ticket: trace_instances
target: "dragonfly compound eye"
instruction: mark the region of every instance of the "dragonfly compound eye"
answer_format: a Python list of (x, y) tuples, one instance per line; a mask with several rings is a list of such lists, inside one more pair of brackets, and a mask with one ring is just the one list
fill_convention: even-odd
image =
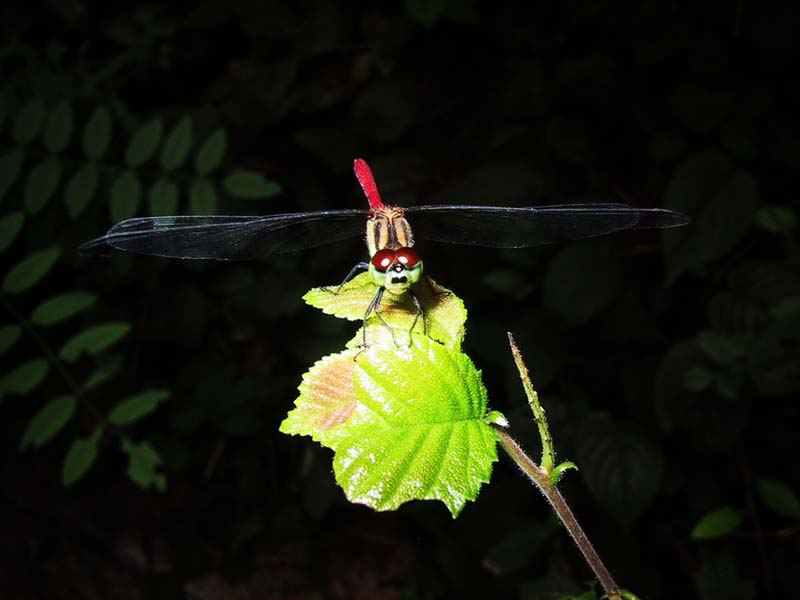
[(372, 265), (380, 272), (386, 272), (393, 263), (395, 262), (397, 254), (395, 251), (387, 249), (382, 249), (374, 254), (371, 260)]
[(421, 261), (421, 257), (411, 248), (401, 248), (396, 253), (396, 260), (409, 269), (413, 268)]

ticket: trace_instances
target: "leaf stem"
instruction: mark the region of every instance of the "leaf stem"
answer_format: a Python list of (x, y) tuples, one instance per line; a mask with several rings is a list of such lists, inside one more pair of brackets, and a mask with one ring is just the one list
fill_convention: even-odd
[(541, 491), (566, 528), (580, 550), (588, 564), (603, 587), (610, 600), (620, 600), (620, 590), (594, 548), (558, 489), (550, 481), (549, 473), (534, 463), (510, 435), (501, 427), (497, 425), (492, 425), (497, 433), (500, 445), (518, 466)]

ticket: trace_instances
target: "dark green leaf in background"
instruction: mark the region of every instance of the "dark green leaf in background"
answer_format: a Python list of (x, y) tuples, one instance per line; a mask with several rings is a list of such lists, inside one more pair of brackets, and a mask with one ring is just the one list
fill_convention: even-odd
[(112, 126), (111, 117), (108, 111), (105, 107), (97, 107), (87, 123), (83, 132), (82, 143), (83, 150), (86, 156), (92, 160), (97, 160), (103, 157), (108, 149), (111, 139), (111, 132)]
[(90, 203), (96, 191), (99, 177), (99, 171), (96, 163), (90, 162), (82, 165), (72, 176), (67, 186), (64, 199), (68, 215), (71, 219), (76, 219)]
[(40, 447), (54, 437), (69, 421), (74, 414), (77, 402), (74, 396), (67, 395), (55, 399), (46, 404), (33, 418), (24, 432), (20, 447), (21, 451), (30, 446)]
[(32, 314), (31, 321), (35, 324), (41, 326), (48, 326), (56, 324), (90, 308), (94, 305), (97, 299), (95, 295), (87, 292), (70, 292), (57, 295), (39, 304)]
[(50, 112), (45, 123), (44, 136), (44, 144), (48, 151), (52, 153), (59, 153), (69, 144), (74, 128), (74, 113), (70, 100), (64, 99), (55, 106)]
[(2, 287), (3, 292), (11, 294), (18, 294), (24, 292), (37, 283), (48, 273), (58, 259), (60, 253), (60, 249), (56, 247), (52, 247), (35, 252), (23, 259), (12, 268), (5, 276)]
[(151, 186), (148, 196), (148, 208), (151, 216), (164, 216), (175, 215), (178, 211), (178, 186), (173, 182), (165, 178), (160, 178)]
[(164, 475), (155, 471), (156, 467), (162, 463), (162, 459), (156, 450), (147, 442), (143, 442), (136, 444), (125, 438), (122, 440), (122, 451), (129, 455), (128, 475), (136, 484), (145, 489), (153, 485), (157, 490), (164, 491), (166, 488), (166, 480)]
[(734, 557), (730, 554), (724, 552), (717, 555), (712, 555), (704, 560), (694, 576), (697, 593), (701, 600), (752, 600), (756, 598), (754, 582), (744, 578), (740, 574)]
[(42, 210), (53, 195), (59, 184), (61, 178), (62, 168), (61, 161), (55, 157), (49, 157), (40, 162), (31, 169), (27, 177), (25, 189), (25, 203), (27, 211), (30, 215), (36, 215)]
[(353, 121), (358, 130), (365, 135), (378, 142), (388, 142), (399, 138), (413, 123), (417, 105), (416, 89), (410, 83), (393, 80), (377, 80), (367, 86), (355, 101), (353, 105)]
[(786, 207), (770, 205), (760, 207), (757, 211), (755, 217), (755, 221), (757, 225), (766, 231), (777, 234), (791, 234), (797, 230), (798, 220), (796, 213), (792, 210)]
[(127, 398), (116, 405), (109, 414), (109, 421), (114, 424), (122, 426), (127, 425), (136, 421), (150, 413), (156, 409), (157, 405), (165, 400), (169, 397), (169, 391), (165, 390), (149, 390)]
[(15, 368), (4, 375), (0, 381), (0, 397), (6, 394), (26, 395), (40, 384), (46, 376), (49, 370), (49, 363), (44, 359), (33, 359)]
[(642, 430), (633, 424), (617, 424), (603, 414), (593, 413), (584, 418), (577, 429), (575, 443), (580, 471), (592, 496), (624, 526), (628, 527), (634, 523), (656, 495), (661, 483), (663, 459), (661, 449), (655, 441)]
[(39, 134), (43, 124), (45, 116), (45, 104), (44, 99), (40, 96), (35, 96), (23, 105), (14, 118), (12, 128), (12, 138), (17, 144), (24, 145), (30, 144)]
[(195, 179), (192, 183), (190, 190), (190, 210), (192, 214), (201, 215), (209, 215), (216, 213), (217, 201), (217, 194), (214, 186), (208, 179)]
[(76, 439), (71, 445), (66, 455), (62, 470), (62, 483), (65, 487), (73, 484), (83, 477), (87, 471), (91, 468), (97, 457), (98, 443), (103, 430), (101, 426), (97, 426), (91, 435), (88, 437)]
[(693, 369), (703, 368), (710, 363), (694, 339), (676, 343), (663, 358), (657, 372), (653, 387), (653, 397), (654, 409), (659, 425), (663, 431), (670, 432), (678, 425), (686, 421), (689, 408), (698, 400), (698, 396), (692, 389), (691, 373)]
[(110, 189), (110, 213), (113, 222), (118, 222), (133, 217), (139, 209), (142, 195), (141, 184), (138, 177), (133, 171), (127, 170), (117, 177), (113, 182)]
[(24, 151), (20, 148), (13, 148), (4, 152), (0, 157), (0, 200), (2, 200), (6, 193), (13, 185), (17, 179), (24, 161), (25, 155)]
[(225, 178), (224, 182), (224, 186), (227, 192), (233, 196), (246, 199), (259, 199), (271, 197), (281, 192), (281, 186), (275, 182), (267, 180), (262, 174), (250, 171), (239, 170), (232, 173)]
[(18, 340), (22, 330), (20, 326), (16, 325), (4, 325), (0, 327), (0, 355), (6, 353), (16, 342)]
[(216, 170), (220, 165), (226, 150), (227, 142), (227, 134), (225, 128), (219, 128), (209, 136), (199, 149), (196, 156), (195, 163), (195, 170), (198, 175), (206, 175)]
[(103, 359), (95, 370), (90, 375), (85, 382), (82, 389), (87, 391), (99, 386), (113, 378), (120, 370), (122, 366), (122, 355), (113, 355), (111, 356), (102, 356)]
[(131, 328), (128, 323), (120, 322), (113, 322), (91, 327), (70, 338), (64, 345), (59, 354), (60, 358), (69, 362), (77, 360), (84, 353), (94, 355), (106, 349), (127, 335)]
[(407, 15), (424, 26), (429, 28), (433, 26), (443, 14), (447, 4), (447, 0), (405, 0), (405, 10)]
[(136, 131), (128, 145), (126, 152), (126, 162), (128, 166), (133, 168), (141, 165), (151, 158), (157, 149), (163, 136), (163, 121), (159, 118), (154, 118), (146, 124), (142, 126)]
[(800, 500), (795, 492), (789, 486), (782, 482), (771, 479), (758, 479), (757, 484), (757, 488), (758, 494), (763, 503), (778, 514), (794, 519), (800, 519)]
[(0, 219), (0, 252), (2, 252), (12, 244), (21, 230), (25, 220), (25, 214), (21, 211), (13, 211)]
[(183, 117), (176, 125), (167, 137), (161, 151), (161, 166), (167, 171), (173, 171), (182, 166), (188, 157), (193, 143), (193, 124), (190, 117)]
[(704, 540), (715, 539), (726, 535), (738, 528), (741, 523), (742, 519), (741, 515), (739, 511), (729, 506), (723, 506), (715, 509), (707, 513), (696, 523), (691, 532), (691, 538), (697, 540)]

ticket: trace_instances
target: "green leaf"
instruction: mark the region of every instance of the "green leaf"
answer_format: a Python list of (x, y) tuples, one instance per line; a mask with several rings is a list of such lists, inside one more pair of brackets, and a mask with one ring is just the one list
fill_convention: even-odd
[(60, 249), (57, 247), (51, 247), (36, 252), (23, 259), (12, 268), (5, 276), (2, 287), (3, 292), (11, 294), (20, 294), (36, 284), (49, 272), (57, 260), (60, 254)]
[(44, 144), (48, 151), (52, 153), (59, 153), (68, 145), (72, 135), (74, 127), (74, 112), (71, 103), (67, 98), (60, 102), (50, 111), (45, 125), (44, 136)]
[(685, 372), (684, 377), (684, 385), (686, 389), (692, 392), (700, 392), (710, 387), (714, 381), (714, 375), (710, 370), (704, 367), (692, 367)]
[(405, 11), (408, 16), (426, 27), (431, 28), (439, 19), (444, 14), (447, 3), (447, 0), (405, 0)]
[(115, 179), (111, 186), (110, 193), (110, 209), (112, 220), (118, 222), (133, 217), (137, 212), (140, 206), (142, 193), (141, 186), (138, 176), (133, 172), (129, 170), (124, 172)]
[(45, 104), (44, 99), (40, 96), (36, 96), (28, 101), (19, 111), (15, 116), (12, 127), (12, 139), (19, 145), (28, 145), (38, 136), (45, 118)]
[(16, 325), (5, 325), (0, 327), (0, 355), (1, 355), (8, 351), (16, 342), (19, 338), (22, 330), (20, 326)]
[(729, 506), (724, 506), (715, 509), (706, 514), (696, 523), (691, 532), (690, 537), (695, 540), (707, 540), (714, 539), (725, 536), (738, 528), (742, 521), (741, 515), (739, 511)]
[(717, 555), (706, 555), (694, 577), (697, 597), (703, 600), (753, 600), (757, 599), (755, 582), (741, 577), (736, 560), (732, 554), (725, 552)]
[(30, 422), (23, 435), (20, 450), (23, 450), (30, 446), (40, 447), (54, 437), (67, 424), (74, 414), (76, 406), (76, 400), (74, 396), (66, 395), (53, 400), (44, 406), (34, 417)]
[(0, 220), (0, 252), (4, 251), (7, 247), (11, 245), (21, 230), (25, 220), (25, 214), (21, 211), (15, 211), (8, 214)]
[(757, 225), (766, 231), (777, 234), (792, 234), (797, 230), (798, 220), (796, 213), (789, 208), (772, 205), (759, 207), (754, 218)]
[(98, 425), (89, 437), (81, 438), (74, 440), (67, 453), (62, 470), (62, 484), (66, 487), (70, 486), (82, 478), (95, 462), (97, 457), (98, 445), (99, 440), (102, 433), (102, 426)]
[(438, 499), (445, 503), (455, 517), (468, 500), (474, 500), (482, 484), (488, 481), (497, 456), (495, 431), (483, 420), (488, 412), (486, 394), (479, 373), (465, 354), (420, 335), (413, 335), (410, 345), (372, 344), (365, 350), (353, 349), (322, 359), (304, 376), (295, 408), (280, 426), (283, 433), (309, 435), (335, 451), (334, 468), (336, 478), (350, 501), (365, 504), (377, 510), (391, 510), (412, 499)]
[(227, 142), (227, 136), (225, 128), (219, 128), (209, 136), (200, 148), (196, 156), (195, 163), (195, 170), (198, 175), (207, 175), (216, 170), (219, 166), (225, 153)]
[(691, 370), (708, 364), (704, 354), (694, 340), (688, 340), (677, 343), (662, 360), (657, 373), (653, 388), (654, 409), (661, 429), (666, 432), (671, 432), (677, 425), (685, 423), (691, 407), (697, 400), (698, 396), (687, 385), (687, 373)]
[(33, 359), (17, 367), (4, 375), (0, 381), (0, 396), (7, 394), (26, 395), (38, 386), (45, 378), (49, 370), (49, 363), (44, 359)]
[(282, 190), (280, 185), (272, 181), (267, 180), (262, 174), (250, 171), (239, 170), (232, 173), (225, 178), (224, 182), (224, 186), (227, 192), (233, 196), (246, 199), (257, 199), (268, 198), (279, 194)]
[(154, 183), (150, 190), (148, 197), (149, 211), (151, 216), (165, 216), (174, 215), (178, 209), (178, 188), (175, 183), (165, 178), (161, 178)]
[(164, 129), (162, 120), (159, 118), (154, 118), (146, 124), (140, 127), (133, 136), (127, 147), (126, 154), (126, 162), (129, 167), (133, 168), (141, 165), (151, 158), (157, 149), (162, 138)]
[(793, 490), (788, 485), (776, 480), (759, 478), (757, 482), (757, 489), (759, 497), (765, 505), (778, 514), (795, 519), (800, 519), (800, 500)]
[(130, 324), (123, 322), (113, 322), (94, 326), (83, 331), (69, 339), (62, 348), (58, 356), (64, 360), (70, 362), (77, 360), (83, 354), (94, 355), (106, 349), (126, 336), (130, 330)]
[(78, 171), (72, 176), (67, 186), (64, 199), (67, 211), (69, 217), (74, 220), (81, 214), (91, 201), (96, 191), (99, 178), (99, 171), (96, 163), (90, 162), (82, 165)]
[(112, 124), (110, 115), (108, 111), (105, 107), (97, 107), (87, 123), (83, 133), (82, 144), (84, 153), (90, 160), (97, 160), (103, 157), (108, 149), (111, 139), (111, 130)]
[(665, 230), (663, 249), (670, 279), (687, 270), (697, 270), (724, 256), (746, 233), (752, 223), (757, 205), (760, 199), (755, 180), (749, 172), (735, 169), (730, 160), (720, 153), (707, 151), (694, 154), (675, 168), (665, 194), (665, 207), (689, 214), (693, 222), (687, 226)]
[(632, 525), (655, 497), (661, 482), (663, 463), (661, 448), (644, 432), (633, 424), (618, 424), (611, 421), (605, 414), (593, 413), (584, 418), (577, 430), (575, 443), (582, 475), (592, 496), (625, 527)]
[(161, 153), (161, 166), (167, 171), (172, 171), (180, 167), (186, 160), (191, 149), (193, 138), (193, 126), (191, 117), (185, 117), (180, 120), (167, 137)]
[(148, 390), (125, 399), (115, 406), (109, 414), (109, 421), (114, 424), (122, 426), (127, 425), (136, 421), (155, 410), (158, 404), (169, 398), (169, 392), (166, 390)]
[(743, 336), (730, 335), (707, 329), (700, 332), (697, 337), (698, 345), (708, 357), (718, 364), (725, 365), (734, 364), (737, 360), (741, 359), (746, 355), (748, 348), (748, 339)]
[(123, 361), (121, 355), (117, 355), (109, 358), (100, 364), (97, 368), (87, 379), (84, 384), (82, 390), (87, 391), (96, 388), (109, 380), (118, 373), (122, 366)]
[(217, 201), (217, 194), (214, 186), (208, 179), (195, 179), (192, 184), (190, 191), (190, 209), (192, 214), (199, 215), (209, 215), (216, 213)]
[(0, 158), (0, 201), (4, 197), (6, 193), (14, 184), (21, 170), (25, 158), (25, 154), (22, 149), (17, 147), (6, 151)]
[(609, 306), (617, 295), (621, 278), (619, 262), (612, 251), (609, 243), (603, 240), (565, 247), (551, 262), (546, 273), (543, 286), (543, 303), (550, 312), (557, 315), (567, 324), (574, 325), (588, 321)]
[(35, 324), (41, 326), (50, 326), (61, 322), (92, 307), (97, 300), (96, 296), (90, 293), (82, 292), (71, 292), (61, 294), (53, 297), (41, 303), (34, 311), (31, 317), (31, 321)]
[(26, 180), (25, 193), (25, 203), (27, 211), (30, 215), (36, 215), (42, 210), (53, 195), (61, 179), (62, 167), (60, 160), (54, 157), (49, 157), (40, 162), (31, 169)]
[(565, 461), (554, 467), (550, 474), (550, 482), (554, 485), (558, 484), (561, 479), (566, 471), (570, 469), (578, 470), (577, 465), (570, 461)]
[(164, 475), (156, 472), (156, 467), (162, 463), (162, 459), (156, 450), (147, 442), (142, 442), (138, 444), (132, 443), (128, 438), (123, 438), (121, 445), (122, 451), (129, 455), (129, 463), (127, 472), (132, 481), (141, 487), (146, 489), (152, 485), (157, 489), (164, 492), (166, 488), (166, 480)]

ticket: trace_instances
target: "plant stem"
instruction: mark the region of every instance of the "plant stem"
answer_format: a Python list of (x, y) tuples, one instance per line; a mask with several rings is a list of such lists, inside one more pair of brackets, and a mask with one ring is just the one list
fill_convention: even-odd
[(541, 491), (568, 531), (606, 592), (610, 600), (617, 600), (621, 598), (619, 588), (615, 582), (561, 494), (556, 487), (551, 483), (549, 474), (533, 462), (511, 436), (501, 426), (493, 425), (497, 433), (500, 444), (503, 448), (519, 467)]

